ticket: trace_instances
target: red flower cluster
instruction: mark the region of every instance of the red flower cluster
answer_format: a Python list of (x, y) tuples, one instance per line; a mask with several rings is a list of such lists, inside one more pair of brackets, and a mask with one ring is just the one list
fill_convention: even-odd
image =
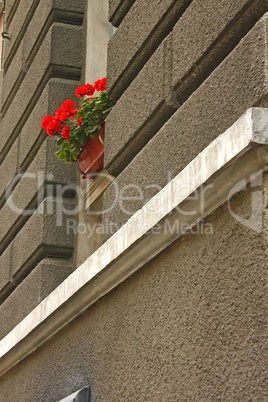
[(46, 130), (48, 135), (53, 136), (53, 134), (60, 130), (61, 128), (61, 121), (52, 116), (48, 115), (42, 121), (41, 126)]
[(66, 140), (69, 140), (70, 138), (70, 134), (71, 126), (64, 126), (64, 128), (63, 128), (61, 133), (63, 138)]
[(83, 96), (89, 96), (93, 95), (93, 94), (95, 90), (93, 86), (89, 84), (84, 84), (86, 85), (77, 88), (75, 92), (76, 96), (79, 98)]
[[(73, 109), (74, 106), (76, 106), (76, 103), (71, 101), (69, 98), (68, 100), (64, 101), (61, 107), (56, 111), (55, 116), (46, 116), (42, 121), (41, 126), (46, 130), (48, 135), (53, 136), (56, 132), (60, 132), (61, 128), (61, 125), (63, 121), (69, 118), (73, 118), (77, 114), (80, 109)], [(70, 138), (69, 129), (68, 133), (65, 128), (68, 127), (72, 128), (69, 126), (65, 126), (63, 130), (65, 129), (63, 137), (68, 140)]]
[[(65, 125), (62, 130), (62, 123), (68, 119), (73, 119), (80, 109), (73, 109), (77, 104), (69, 99), (64, 101), (61, 107), (56, 111), (55, 116), (51, 116), (49, 115), (44, 117), (41, 123), (42, 128), (46, 130), (48, 135), (53, 136), (53, 134), (57, 133), (61, 134), (64, 139), (69, 140), (70, 138), (70, 132), (73, 128), (69, 125)], [(106, 91), (106, 77), (95, 81), (94, 86), (90, 84), (86, 84), (82, 86), (77, 88), (75, 92), (78, 98), (82, 97), (87, 96), (89, 101), (94, 99), (94, 97), (91, 97), (95, 91)], [(83, 119), (79, 118), (76, 122), (80, 128), (83, 123)]]
[(54, 117), (62, 122), (67, 119), (69, 118), (73, 118), (75, 115), (80, 109), (74, 109), (73, 111), (73, 107), (76, 106), (76, 103), (71, 101), (70, 99), (64, 102), (61, 107), (57, 110)]
[(106, 77), (101, 79), (100, 79), (95, 82), (94, 87), (97, 91), (102, 91), (106, 90)]
[(94, 86), (93, 86), (90, 84), (86, 84), (82, 86), (77, 88), (75, 92), (77, 97), (79, 98), (85, 96), (92, 96), (95, 90), (99, 91), (103, 91), (106, 90), (106, 77), (101, 79), (100, 79), (95, 82)]

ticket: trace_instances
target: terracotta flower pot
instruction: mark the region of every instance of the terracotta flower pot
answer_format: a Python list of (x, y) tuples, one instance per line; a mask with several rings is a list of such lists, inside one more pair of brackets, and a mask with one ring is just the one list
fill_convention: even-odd
[(81, 176), (83, 179), (88, 178), (94, 178), (98, 172), (100, 172), (103, 167), (104, 163), (104, 145), (103, 145), (105, 133), (105, 123), (103, 123), (97, 137), (93, 138), (89, 137), (89, 138), (83, 147), (77, 158), (79, 166), (81, 172)]

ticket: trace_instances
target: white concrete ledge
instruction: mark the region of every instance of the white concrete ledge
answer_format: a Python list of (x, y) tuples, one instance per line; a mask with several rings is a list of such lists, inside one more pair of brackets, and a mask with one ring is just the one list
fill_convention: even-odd
[(107, 170), (103, 169), (102, 169), (100, 173), (92, 180), (88, 187), (83, 191), (82, 196), (85, 201), (84, 210), (88, 210), (91, 205), (101, 196), (114, 179), (114, 176), (110, 175)]
[[(195, 159), (140, 210), (132, 216), (128, 222), (104, 244), (43, 301), (0, 342), (0, 376), (35, 350), (100, 298), (135, 272), (164, 249), (183, 233), (183, 229), (179, 231), (165, 230), (165, 224), (168, 220), (171, 228), (173, 222), (179, 219), (181, 228), (185, 223), (190, 228), (226, 201), (231, 190), (238, 182), (247, 177), (257, 174), (267, 169), (268, 156), (268, 109), (254, 108), (248, 110), (233, 126), (220, 136), (198, 155)], [(202, 191), (203, 186), (207, 186), (204, 208), (199, 208), (199, 198), (195, 195)], [(158, 231), (153, 230), (157, 225)], [(192, 211), (186, 215), (185, 211)]]

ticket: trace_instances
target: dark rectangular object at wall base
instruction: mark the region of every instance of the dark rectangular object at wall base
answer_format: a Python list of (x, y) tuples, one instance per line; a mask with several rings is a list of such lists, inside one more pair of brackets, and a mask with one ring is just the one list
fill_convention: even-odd
[(86, 387), (82, 389), (63, 399), (58, 402), (89, 402), (91, 401), (90, 388), (88, 387)]

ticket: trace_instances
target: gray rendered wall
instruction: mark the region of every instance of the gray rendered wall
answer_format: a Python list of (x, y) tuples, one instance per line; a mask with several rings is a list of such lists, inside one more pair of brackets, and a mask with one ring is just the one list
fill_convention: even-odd
[[(209, 401), (265, 401), (267, 397), (266, 369), (267, 307), (266, 289), (267, 269), (267, 209), (264, 233), (257, 234), (241, 225), (231, 217), (227, 205), (221, 207), (206, 220), (206, 225), (213, 225), (214, 235), (187, 234), (138, 273), (101, 300), (81, 317), (69, 325), (50, 341), (0, 379), (1, 401), (16, 401), (18, 396), (28, 402), (55, 402), (89, 384), (92, 390), (92, 402), (124, 402)], [(251, 203), (252, 191), (247, 191), (236, 196), (231, 203), (232, 209), (243, 216), (247, 216)], [(266, 204), (268, 180), (266, 176), (264, 198)]]
[[(268, 189), (266, 173), (258, 190), (262, 196), (262, 231), (258, 233), (235, 220), (231, 215), (227, 204), (220, 207), (204, 221), (210, 232), (186, 234), (139, 272), (102, 299), (43, 346), (0, 379), (0, 400), (15, 400), (19, 397), (30, 402), (50, 402), (59, 400), (87, 385), (92, 388), (93, 402), (130, 401), (263, 401), (267, 399), (268, 390), (265, 378), (267, 319), (267, 299), (265, 291), (267, 260), (267, 222)], [(105, 146), (105, 166), (115, 177), (119, 190), (130, 184), (138, 185), (144, 191), (144, 200), (124, 200), (125, 206), (132, 214), (157, 191), (155, 185), (162, 187), (215, 138), (226, 129), (251, 106), (267, 106), (267, 45), (268, 3), (263, 0), (110, 0), (110, 20), (118, 29), (108, 45), (108, 85), (111, 96), (118, 101), (107, 120)], [(238, 193), (232, 200), (231, 207), (239, 216), (250, 217), (254, 188)], [(35, 281), (47, 291), (41, 275), (48, 265), (52, 270), (56, 260), (50, 257), (41, 262), (23, 281), (25, 288)], [(120, 226), (130, 218), (118, 205), (104, 215), (102, 219)], [(104, 194), (103, 205), (104, 211), (114, 200), (114, 186), (110, 186)], [(15, 291), (5, 300), (6, 311), (15, 307)], [(6, 247), (3, 257), (5, 266), (9, 263), (12, 252)], [(50, 81), (47, 90), (62, 82), (56, 77)], [(5, 283), (9, 283), (9, 275), (4, 271)], [(49, 107), (53, 107), (52, 98), (44, 98), (49, 100)], [(3, 334), (10, 330), (11, 326), (2, 330)], [(111, 232), (104, 234), (104, 240), (110, 236)], [(25, 225), (36, 226), (29, 220)], [(134, 192), (126, 195), (138, 195)], [(68, 250), (73, 248), (66, 244)]]
[[(158, 2), (156, 8), (155, 1), (138, 0), (132, 6), (108, 45), (108, 79), (110, 94), (118, 101), (107, 120), (107, 127), (105, 161), (107, 170), (116, 176), (116, 182), (105, 191), (103, 209), (109, 211), (102, 217), (107, 227), (119, 228), (138, 209), (173, 177), (181, 171), (187, 164), (215, 138), (233, 124), (250, 106), (267, 106), (266, 36), (268, 19), (268, 5), (266, 1), (231, 0), (181, 1), (166, 0)], [(126, 190), (123, 196), (133, 198), (124, 201), (125, 210), (132, 213), (123, 212), (118, 202), (110, 209), (116, 197), (115, 190), (125, 188), (129, 183), (142, 189), (144, 197), (138, 200), (140, 194), (133, 187)], [(105, 233), (105, 240), (113, 233)]]
[[(57, 0), (30, 0), (16, 1), (6, 0), (6, 29), (10, 39), (4, 39), (4, 53), (1, 91), (0, 148), (0, 301), (1, 338), (5, 335), (65, 278), (73, 269), (74, 236), (66, 234), (65, 220), (59, 227), (56, 222), (56, 208), (62, 201), (66, 208), (74, 208), (74, 192), (56, 198), (56, 185), (61, 186), (76, 182), (77, 176), (76, 166), (62, 164), (54, 155), (56, 148), (54, 143), (41, 128), (40, 124), (43, 117), (48, 114), (53, 114), (64, 100), (73, 97), (75, 89), (83, 79), (85, 59), (84, 11), (85, 1)], [(19, 211), (32, 210), (28, 215)]]

